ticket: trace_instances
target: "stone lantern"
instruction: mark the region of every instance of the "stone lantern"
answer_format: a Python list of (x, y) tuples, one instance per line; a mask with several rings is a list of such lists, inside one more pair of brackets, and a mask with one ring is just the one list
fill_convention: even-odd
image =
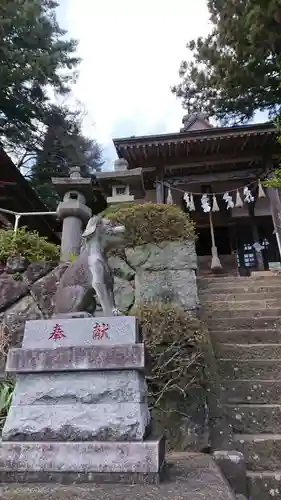
[(59, 204), (57, 210), (58, 217), (63, 220), (61, 243), (61, 262), (67, 262), (74, 255), (79, 255), (80, 251), (83, 228), (93, 213), (89, 205), (93, 196), (92, 178), (82, 178), (80, 171), (80, 167), (72, 167), (70, 170), (70, 176), (65, 178), (52, 178), (52, 182), (57, 192), (63, 199)]

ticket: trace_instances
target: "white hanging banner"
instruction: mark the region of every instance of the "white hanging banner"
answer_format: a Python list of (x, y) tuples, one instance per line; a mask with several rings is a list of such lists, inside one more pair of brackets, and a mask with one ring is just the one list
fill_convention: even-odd
[(223, 196), (223, 199), (226, 203), (226, 207), (227, 209), (234, 208), (234, 203), (232, 198), (229, 194), (229, 192), (225, 192)]
[(214, 193), (213, 197), (212, 212), (215, 212), (220, 211), (217, 201), (215, 194)]
[[(217, 201), (217, 195), (223, 195), (222, 197), (226, 204), (227, 210), (234, 208), (241, 208), (244, 206), (244, 202), (249, 203), (256, 201), (249, 188), (253, 183), (243, 187), (243, 199), (241, 196), (239, 191), (242, 187), (234, 190), (223, 193), (218, 193), (206, 194), (201, 195), (201, 207), (205, 213), (221, 211)], [(194, 211), (196, 210), (193, 196), (196, 195), (200, 196), (200, 193), (195, 193), (179, 190), (181, 189), (173, 188), (165, 183), (168, 189), (166, 201), (166, 204), (174, 204), (172, 193), (172, 189), (175, 189), (183, 193), (183, 199), (186, 205), (186, 208), (190, 211)], [(265, 190), (264, 191), (260, 178), (258, 181), (258, 198), (262, 198), (266, 197)], [(235, 196), (235, 201), (234, 203), (233, 196)], [(229, 194), (233, 192), (233, 195)], [(257, 181), (255, 181), (255, 186)]]
[(189, 210), (191, 211), (195, 211), (195, 206), (192, 192), (190, 195), (190, 203)]
[(202, 208), (205, 213), (209, 213), (211, 210), (210, 202), (209, 198), (207, 194), (203, 194), (201, 198), (201, 204)]
[(258, 185), (258, 198), (265, 198), (266, 196), (266, 195), (262, 186), (260, 179), (259, 178)]
[(251, 192), (248, 187), (249, 186), (246, 186), (243, 191), (244, 196), (244, 200), (246, 203), (250, 203), (254, 201), (254, 198)]
[(171, 189), (169, 186), (166, 202), (166, 204), (173, 204), (173, 200), (171, 190)]
[(186, 208), (190, 210), (190, 198), (189, 193), (185, 192), (183, 198), (186, 204)]
[(237, 189), (236, 193), (236, 197), (235, 208), (242, 208), (243, 206), (244, 205), (238, 189)]

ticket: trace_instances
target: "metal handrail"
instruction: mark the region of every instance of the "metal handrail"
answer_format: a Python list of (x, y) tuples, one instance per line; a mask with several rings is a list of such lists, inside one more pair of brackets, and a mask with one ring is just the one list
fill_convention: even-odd
[(0, 212), (1, 212), (12, 215), (15, 217), (14, 228), (14, 232), (16, 233), (18, 229), (19, 223), (20, 218), (24, 216), (43, 215), (50, 215), (57, 216), (57, 212), (26, 212), (22, 213), (11, 211), (6, 209), (0, 208)]

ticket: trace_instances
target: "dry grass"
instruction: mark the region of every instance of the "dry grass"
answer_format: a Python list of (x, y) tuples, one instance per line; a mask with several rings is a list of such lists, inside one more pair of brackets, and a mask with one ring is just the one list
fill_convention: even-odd
[(183, 397), (187, 396), (190, 388), (196, 386), (200, 383), (202, 376), (203, 354), (203, 347), (204, 337), (200, 321), (193, 317), (188, 315), (181, 309), (169, 304), (144, 304), (140, 307), (133, 310), (130, 314), (137, 316), (140, 322), (143, 336), (151, 361), (151, 372), (147, 377), (150, 398), (152, 407), (161, 407), (161, 402), (166, 400), (167, 396), (176, 396)]

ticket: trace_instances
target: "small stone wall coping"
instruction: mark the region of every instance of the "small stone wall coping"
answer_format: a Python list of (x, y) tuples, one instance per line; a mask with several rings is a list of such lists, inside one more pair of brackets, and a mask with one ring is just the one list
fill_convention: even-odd
[(0, 442), (0, 469), (1, 473), (7, 471), (22, 473), (23, 472), (52, 473), (56, 472), (65, 473), (73, 472), (80, 473), (89, 472), (106, 473), (155, 473), (159, 472), (164, 462), (165, 450), (165, 438), (154, 439), (139, 442), (100, 442), (96, 441), (88, 442)]
[(61, 347), (54, 349), (34, 349), (14, 348), (9, 351), (6, 367), (6, 372), (13, 373), (22, 373), (70, 371), (91, 371), (114, 370), (126, 369), (144, 371), (145, 367), (145, 351), (144, 344), (127, 344), (125, 345), (81, 346)]

